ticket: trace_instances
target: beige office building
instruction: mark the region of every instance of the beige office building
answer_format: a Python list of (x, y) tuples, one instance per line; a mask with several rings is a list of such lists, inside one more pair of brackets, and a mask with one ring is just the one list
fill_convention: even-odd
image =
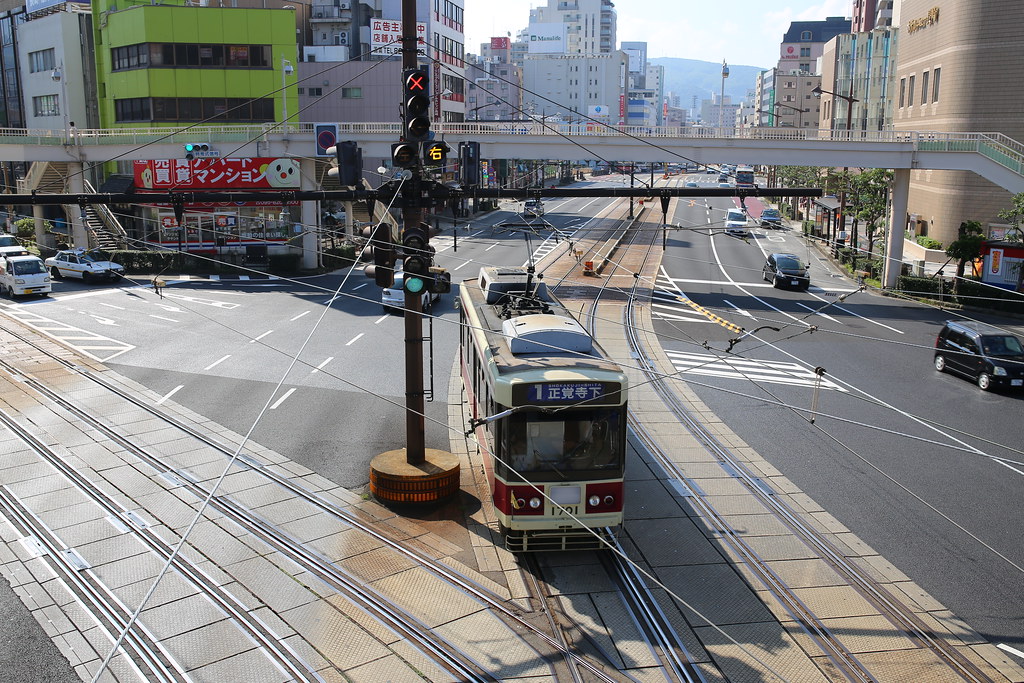
[[(899, 42), (893, 97), (893, 127), (898, 130), (1000, 133), (1024, 144), (1024, 91), (1020, 81), (1024, 74), (1024, 11), (1021, 0), (904, 0), (898, 10)], [(998, 212), (1010, 206), (1011, 194), (971, 172), (916, 170), (912, 172), (908, 208), (910, 226), (919, 235), (924, 233), (947, 245), (957, 237), (958, 226), (965, 220), (980, 220), (997, 239), (1002, 233)]]

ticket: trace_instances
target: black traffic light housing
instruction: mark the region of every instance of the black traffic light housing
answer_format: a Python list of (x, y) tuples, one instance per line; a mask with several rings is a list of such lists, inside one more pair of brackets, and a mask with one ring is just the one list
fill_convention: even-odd
[(207, 143), (185, 143), (184, 146), (185, 158), (188, 160), (193, 160), (200, 152), (208, 152), (211, 146)]
[(438, 267), (431, 267), (430, 272), (429, 291), (432, 293), (443, 294), (451, 292), (451, 275), (446, 269)]
[(439, 141), (430, 143), (424, 146), (424, 163), (430, 166), (445, 165), (448, 154), (451, 150), (450, 146), (443, 141)]
[(405, 69), (403, 73), (403, 139), (407, 142), (422, 142), (428, 140), (430, 136), (430, 123), (429, 114), (430, 104), (428, 71), (421, 69)]
[(410, 168), (419, 165), (419, 143), (411, 142), (401, 142), (392, 144), (392, 162), (395, 167), (400, 168)]
[(420, 222), (414, 225), (406, 226), (402, 232), (402, 242), (403, 268), (404, 274), (403, 287), (405, 291), (415, 294), (420, 294), (429, 288), (430, 280), (430, 275), (433, 259), (433, 250), (429, 245), (429, 238), (432, 230), (428, 224)]
[(460, 165), (463, 186), (476, 186), (480, 184), (480, 146), (478, 142), (472, 141), (469, 141), (460, 143)]
[(376, 285), (384, 288), (393, 286), (395, 270), (394, 266), (396, 258), (395, 246), (392, 239), (390, 225), (381, 222), (364, 228), (363, 233), (364, 237), (368, 238), (368, 242), (362, 253), (364, 259), (373, 261), (373, 265), (367, 265), (364, 269), (364, 274), (374, 280)]
[(361, 184), (362, 176), (362, 152), (355, 141), (342, 141), (327, 150), (328, 154), (336, 158), (332, 162), (332, 167), (328, 172), (329, 176), (338, 178), (340, 185), (345, 186), (357, 186)]

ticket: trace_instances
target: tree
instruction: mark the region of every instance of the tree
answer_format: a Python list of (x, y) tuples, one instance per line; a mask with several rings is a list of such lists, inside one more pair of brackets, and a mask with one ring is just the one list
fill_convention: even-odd
[(852, 180), (853, 196), (851, 203), (853, 207), (855, 217), (865, 222), (868, 241), (868, 247), (867, 251), (870, 257), (874, 254), (875, 231), (879, 223), (886, 218), (889, 191), (893, 180), (893, 171), (886, 169), (870, 169), (854, 176)]
[(958, 291), (960, 282), (964, 275), (966, 264), (972, 262), (980, 256), (982, 246), (985, 240), (982, 224), (978, 221), (963, 221), (958, 228), (958, 238), (947, 247), (946, 254), (957, 261), (956, 279), (953, 285)]
[[(1018, 193), (1013, 196), (1011, 200), (1012, 204), (1010, 208), (999, 212), (998, 216), (1011, 224), (1011, 228), (1006, 234), (1004, 240), (1018, 242), (1024, 241), (1024, 237), (1021, 233), (1020, 226), (1021, 219), (1024, 218), (1024, 193)], [(1014, 265), (1017, 272), (1017, 281), (1015, 289), (1019, 292), (1024, 291), (1024, 263), (1019, 262)]]

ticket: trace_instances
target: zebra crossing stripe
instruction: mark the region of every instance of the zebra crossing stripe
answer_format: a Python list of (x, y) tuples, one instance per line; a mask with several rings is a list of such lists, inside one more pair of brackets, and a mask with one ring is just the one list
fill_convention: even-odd
[(665, 352), (680, 373), (791, 385), (812, 387), (816, 385), (823, 389), (846, 392), (846, 389), (824, 377), (819, 378), (813, 371), (797, 363), (781, 361), (766, 361), (732, 357), (724, 357), (708, 354), (696, 354), (667, 350)]

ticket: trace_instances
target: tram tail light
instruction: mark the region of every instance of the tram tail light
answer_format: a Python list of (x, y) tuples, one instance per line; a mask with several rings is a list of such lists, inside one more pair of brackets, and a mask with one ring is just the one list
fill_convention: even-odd
[(620, 512), (623, 508), (623, 481), (588, 484), (586, 489), (587, 513)]
[(513, 486), (499, 480), (494, 481), (494, 505), (503, 514), (513, 516), (538, 516), (544, 513), (543, 497), (534, 487), (527, 485)]

